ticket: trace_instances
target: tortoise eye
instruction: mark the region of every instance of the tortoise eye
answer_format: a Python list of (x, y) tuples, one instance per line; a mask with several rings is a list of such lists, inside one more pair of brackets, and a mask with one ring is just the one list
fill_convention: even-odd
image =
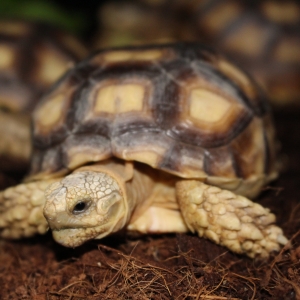
[(74, 214), (78, 214), (82, 213), (86, 211), (90, 205), (89, 206), (89, 201), (81, 201), (77, 203), (74, 207), (72, 213)]

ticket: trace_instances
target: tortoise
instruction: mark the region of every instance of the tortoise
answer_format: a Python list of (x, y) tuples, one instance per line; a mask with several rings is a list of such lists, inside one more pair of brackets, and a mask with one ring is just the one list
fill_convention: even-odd
[(123, 228), (143, 233), (180, 232), (193, 231), (235, 252), (246, 254), (251, 257), (265, 257), (287, 242), (280, 227), (274, 225), (275, 217), (268, 209), (248, 199), (257, 196), (265, 184), (276, 178), (278, 171), (276, 160), (276, 141), (270, 108), (262, 91), (250, 77), (214, 50), (197, 43), (177, 43), (161, 45), (115, 48), (97, 51), (65, 74), (43, 98), (33, 113), (33, 150), (30, 174), (24, 183), (7, 189), (0, 194), (0, 219), (1, 237), (18, 238), (46, 232), (50, 226), (54, 239), (66, 247), (76, 247), (91, 239), (100, 239)]
[(43, 93), (73, 64), (83, 58), (88, 53), (84, 45), (76, 38), (67, 32), (45, 23), (28, 21), (17, 19), (2, 19), (0, 22), (0, 135), (1, 139), (0, 150), (1, 170), (10, 171), (14, 169), (25, 169), (29, 166), (30, 148), (30, 114)]

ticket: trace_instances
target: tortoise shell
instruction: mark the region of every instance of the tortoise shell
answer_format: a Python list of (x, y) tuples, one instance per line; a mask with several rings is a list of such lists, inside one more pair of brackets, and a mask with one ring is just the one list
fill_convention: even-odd
[(0, 108), (15, 112), (22, 112), (31, 111), (43, 92), (67, 70), (71, 64), (78, 61), (84, 57), (87, 53), (86, 49), (76, 38), (60, 29), (55, 28), (47, 24), (27, 21), (4, 19), (0, 21)]
[[(275, 171), (274, 134), (269, 107), (259, 88), (247, 75), (211, 49), (195, 43), (189, 43), (112, 49), (99, 51), (70, 70), (49, 92), (34, 112), (33, 149), (31, 176), (36, 179), (60, 175), (87, 163), (96, 162), (112, 157), (141, 162), (169, 173), (186, 178), (197, 178), (205, 180), (210, 183), (236, 190), (243, 182), (247, 182), (247, 187), (243, 186), (241, 193), (257, 193), (262, 184), (274, 177)], [(248, 183), (259, 187), (249, 188)]]

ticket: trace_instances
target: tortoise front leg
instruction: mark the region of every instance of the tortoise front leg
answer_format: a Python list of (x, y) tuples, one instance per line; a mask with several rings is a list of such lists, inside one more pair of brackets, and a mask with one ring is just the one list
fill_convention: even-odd
[(219, 244), (225, 246), (234, 252), (247, 254), (251, 258), (256, 256), (267, 257), (271, 251), (278, 251), (282, 245), (286, 244), (287, 240), (283, 234), (282, 229), (273, 224), (275, 221), (275, 215), (269, 212), (269, 210), (256, 203), (255, 203), (244, 197), (222, 189), (208, 185), (196, 180), (183, 180), (176, 183), (176, 190), (179, 203), (184, 218), (190, 230)]
[(38, 233), (43, 235), (48, 229), (48, 224), (43, 215), (43, 211), (45, 200), (44, 192), (47, 187), (56, 180), (50, 180), (40, 181), (22, 184), (8, 188), (0, 193), (0, 236), (6, 238), (15, 239), (23, 237), (29, 237)]

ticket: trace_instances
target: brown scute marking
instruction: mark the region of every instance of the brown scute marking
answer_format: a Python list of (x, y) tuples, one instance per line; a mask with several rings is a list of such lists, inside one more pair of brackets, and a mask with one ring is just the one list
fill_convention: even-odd
[(113, 155), (117, 157), (122, 158), (126, 160), (134, 160), (148, 164), (155, 168), (158, 166), (168, 148), (172, 145), (174, 141), (173, 141), (161, 132), (153, 131), (147, 131), (145, 127), (143, 130), (128, 130), (122, 134), (115, 135), (112, 139), (112, 147)]
[(75, 87), (82, 86), (84, 83), (85, 87), (84, 85), (85, 88), (88, 84), (93, 85), (96, 83), (92, 75), (98, 68), (89, 64), (87, 60), (83, 60), (83, 61), (77, 64), (66, 73), (56, 84), (63, 83), (67, 80), (69, 85)]
[(206, 149), (205, 153), (204, 164), (204, 169), (206, 173), (210, 176), (214, 176), (228, 178), (234, 178), (238, 177), (238, 173), (237, 173), (234, 165), (232, 152), (230, 146), (226, 146), (215, 148), (210, 149)]
[(173, 145), (170, 145), (158, 167), (158, 168), (173, 174), (186, 178), (206, 178), (207, 175), (204, 169), (204, 150), (205, 149), (184, 144), (174, 140)]
[(218, 62), (218, 67), (222, 73), (223, 72), (227, 76), (240, 87), (241, 87), (250, 100), (252, 97), (256, 97), (256, 91), (253, 86), (252, 83), (245, 73), (243, 72), (231, 63), (224, 59), (220, 59)]
[(62, 158), (63, 158), (61, 147), (61, 145), (57, 145), (51, 147), (44, 150), (40, 149), (41, 150), (34, 149), (33, 153), (34, 161), (32, 161), (31, 167), (30, 176), (32, 176), (36, 174), (43, 173), (43, 178), (50, 177), (54, 176), (54, 174), (63, 170), (67, 170), (63, 164)]
[(165, 76), (158, 77), (154, 85), (153, 93), (151, 101), (151, 105), (149, 108), (153, 115), (154, 120), (158, 127), (165, 131), (169, 130), (177, 120), (179, 112), (177, 111), (180, 109), (178, 105), (179, 99), (179, 95), (178, 90), (179, 88), (178, 83), (173, 80), (164, 73)]
[[(135, 131), (146, 130), (150, 126), (152, 129), (154, 121), (152, 115), (152, 109), (147, 108), (151, 100), (149, 99), (155, 96), (155, 90), (152, 94), (152, 83), (148, 79), (142, 78), (136, 78), (136, 75), (131, 81), (131, 76), (127, 75), (127, 79), (123, 81), (122, 76), (118, 76), (112, 78), (108, 75), (95, 79), (89, 80), (89, 83), (79, 90), (82, 91), (76, 100), (77, 102), (76, 107), (74, 128), (71, 132), (78, 133), (92, 133), (102, 135), (109, 138), (111, 136), (120, 135), (128, 131)], [(137, 84), (145, 87), (145, 93), (143, 107), (143, 111), (116, 112), (110, 113), (104, 112), (102, 111), (96, 112), (94, 108), (94, 104), (97, 99), (97, 92), (103, 86), (109, 86), (113, 85), (120, 86), (126, 86), (127, 82), (135, 85)]]
[(0, 44), (0, 70), (4, 70), (9, 69), (13, 67), (14, 60), (16, 53), (15, 49), (14, 48), (7, 45), (2, 44), (1, 46)]
[[(108, 77), (108, 79), (98, 80), (99, 83), (87, 85), (86, 92), (81, 97), (82, 101), (79, 101), (80, 107), (76, 112), (76, 118), (82, 127), (87, 128), (94, 128), (95, 132), (99, 132), (102, 126), (102, 124), (106, 127), (109, 121), (109, 128), (105, 131), (110, 132), (110, 129), (115, 131), (123, 124), (130, 129), (130, 124), (142, 121), (143, 123), (153, 121), (151, 109), (148, 108), (148, 104), (153, 96), (153, 90), (151, 81), (146, 78), (125, 78), (113, 79)], [(105, 134), (105, 132), (101, 130), (101, 134)], [(82, 131), (79, 127), (78, 131)], [(104, 121), (106, 125), (103, 124)]]
[(68, 131), (66, 127), (62, 126), (57, 128), (52, 128), (51, 132), (46, 133), (48, 132), (40, 133), (42, 132), (33, 132), (33, 147), (37, 148), (38, 149), (46, 149), (58, 144), (63, 143), (63, 142), (68, 134)]
[(268, 109), (264, 96), (262, 92), (256, 83), (243, 72), (231, 63), (222, 57), (221, 59), (219, 59), (217, 64), (218, 70), (234, 83), (236, 84), (236, 88), (240, 90), (244, 95), (243, 99), (245, 104), (249, 106), (249, 105), (256, 115), (263, 115)]
[(52, 145), (62, 141), (67, 135), (70, 130), (69, 126), (73, 126), (73, 119), (69, 120), (70, 116), (73, 117), (74, 110), (70, 109), (71, 104), (74, 100), (76, 91), (76, 84), (72, 83), (71, 80), (72, 74), (69, 74), (64, 80), (57, 83), (54, 90), (45, 95), (40, 104), (38, 105), (33, 114), (33, 122), (34, 128), (33, 130), (34, 142), (36, 146), (45, 147), (49, 147)]
[(197, 21), (198, 21), (198, 26), (205, 26), (207, 30), (213, 34), (217, 34), (219, 32), (224, 28), (230, 25), (235, 18), (241, 13), (243, 9), (240, 3), (236, 2), (232, 2), (226, 1), (226, 3), (221, 1), (220, 2), (220, 3), (212, 8), (213, 9), (206, 14), (200, 16)]
[(260, 4), (263, 13), (270, 22), (280, 23), (285, 24), (297, 23), (300, 19), (300, 7), (298, 3), (299, 2), (291, 1), (283, 1), (282, 3), (274, 1), (262, 1)]
[(255, 117), (249, 125), (236, 139), (232, 141), (231, 145), (232, 149), (232, 153), (238, 169), (236, 170), (239, 175), (244, 178), (250, 178), (251, 176), (255, 176), (260, 175), (265, 173), (266, 152), (265, 143), (263, 124), (262, 120)]
[(112, 153), (110, 140), (105, 137), (99, 135), (93, 134), (78, 134), (76, 135), (69, 135), (64, 143), (62, 149), (63, 165), (70, 169), (74, 169), (80, 166), (88, 163), (100, 161), (108, 158), (112, 156)]
[(129, 132), (136, 133), (142, 133), (145, 135), (151, 134), (155, 134), (159, 132), (164, 132), (152, 121), (154, 120), (148, 120), (140, 116), (136, 115), (136, 117), (131, 115), (129, 115), (123, 118), (118, 118), (115, 120), (113, 125), (111, 129), (111, 136), (112, 138), (125, 135)]
[(248, 115), (240, 114), (240, 115), (231, 126), (228, 126), (228, 132), (208, 132), (202, 131), (195, 127), (189, 122), (181, 122), (180, 125), (175, 126), (167, 132), (168, 136), (187, 144), (205, 148), (218, 147), (228, 144), (230, 141), (234, 140), (239, 133), (251, 122), (252, 117)]
[[(245, 128), (252, 118), (252, 112), (243, 105), (243, 101), (239, 99), (239, 95), (231, 92), (232, 86), (224, 86), (224, 81), (219, 87), (217, 83), (212, 83), (207, 79), (196, 77), (192, 77), (185, 80), (185, 84), (178, 90), (179, 96), (179, 102), (177, 108), (181, 110), (177, 112), (178, 116), (168, 131), (168, 135), (189, 144), (204, 147), (218, 147), (226, 144), (236, 136), (239, 132)], [(203, 97), (196, 98), (199, 102), (203, 101), (203, 104), (197, 106), (198, 109), (202, 105), (205, 109), (206, 107), (206, 100), (204, 96), (215, 99), (214, 104), (218, 105), (221, 101), (222, 105), (222, 109), (215, 110), (215, 107), (210, 107), (212, 114), (216, 111), (217, 115), (212, 117), (219, 117), (218, 121), (211, 122), (190, 116), (190, 110), (194, 109), (191, 105), (191, 94), (193, 90), (202, 91)], [(205, 114), (200, 113), (200, 117)]]
[(223, 72), (231, 79), (235, 82), (236, 82), (244, 86), (242, 87), (251, 85), (251, 83), (249, 79), (246, 74), (239, 69), (231, 63), (228, 61), (224, 59), (220, 59), (219, 61), (218, 59), (218, 68)]
[[(113, 125), (112, 119), (108, 118), (101, 117), (91, 120), (85, 121), (80, 124), (72, 129), (72, 133), (76, 135), (89, 135), (92, 133), (96, 135), (101, 136), (105, 138), (110, 139), (111, 134)], [(80, 116), (78, 116), (75, 118), (80, 120)], [(77, 123), (76, 119), (75, 123)]]
[(41, 169), (42, 162), (43, 158), (43, 154), (45, 150), (40, 148), (41, 147), (33, 147), (30, 161), (30, 165), (29, 176), (32, 175), (40, 173)]

